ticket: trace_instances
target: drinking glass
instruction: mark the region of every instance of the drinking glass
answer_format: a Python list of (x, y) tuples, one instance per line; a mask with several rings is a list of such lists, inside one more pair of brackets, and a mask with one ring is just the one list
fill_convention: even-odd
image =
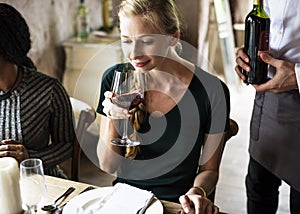
[(47, 200), (47, 193), (42, 162), (42, 161), (43, 160), (31, 158), (33, 159), (29, 159), (23, 160), (20, 164), (20, 182), (21, 196), (23, 205), (27, 208), (27, 212), (25, 213), (37, 213), (38, 208)]
[[(115, 70), (111, 89), (114, 94), (112, 98), (112, 102), (120, 107), (125, 108), (129, 111), (137, 106), (142, 102), (144, 98), (144, 94), (145, 86), (143, 74), (139, 71), (135, 70), (129, 70)], [(111, 142), (113, 145), (127, 147), (137, 146), (141, 143), (139, 141), (130, 139), (128, 135), (128, 119), (127, 117), (124, 119), (122, 119), (123, 124), (122, 125), (123, 128), (121, 138), (117, 138), (112, 140)]]

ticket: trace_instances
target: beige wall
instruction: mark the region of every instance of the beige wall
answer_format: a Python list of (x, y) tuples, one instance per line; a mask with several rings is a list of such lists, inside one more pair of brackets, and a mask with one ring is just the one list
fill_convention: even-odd
[[(16, 8), (25, 18), (30, 28), (32, 40), (32, 48), (29, 54), (39, 70), (44, 73), (48, 74), (61, 80), (65, 67), (65, 55), (62, 47), (61, 42), (76, 34), (75, 22), (76, 8), (79, 4), (79, 0), (1, 0), (0, 2), (8, 3)], [(185, 22), (190, 30), (185, 33), (186, 39), (192, 44), (196, 46), (197, 44), (197, 8), (194, 3), (190, 5), (189, 1), (179, 0), (178, 4), (184, 11)], [(89, 9), (90, 15), (91, 29), (98, 29), (102, 24), (101, 0), (86, 0), (86, 4)], [(120, 0), (114, 0), (114, 5), (118, 4)]]
[[(11, 4), (19, 10), (26, 20), (30, 28), (32, 37), (32, 48), (29, 55), (33, 60), (39, 70), (61, 80), (65, 67), (65, 54), (61, 45), (62, 42), (70, 37), (74, 36), (76, 31), (75, 24), (76, 7), (78, 6), (80, 0), (1, 0), (0, 2), (3, 2)], [(182, 20), (186, 30), (184, 33), (184, 40), (196, 47), (198, 46), (198, 23), (199, 17), (198, 10), (199, 2), (204, 0), (176, 0), (176, 3), (182, 12)], [(90, 13), (90, 23), (92, 29), (97, 29), (102, 25), (101, 4), (101, 0), (85, 0)], [(232, 7), (236, 8), (232, 14), (234, 22), (239, 22), (243, 21), (245, 15), (249, 10), (252, 5), (252, 0), (230, 0)], [(113, 0), (116, 6), (121, 0)]]
[[(75, 34), (75, 20), (76, 8), (79, 2), (75, 0), (2, 0), (1, 2), (7, 3), (15, 7), (25, 18), (30, 28), (32, 40), (32, 48), (29, 54), (39, 70), (44, 73), (46, 73), (61, 80), (64, 70), (65, 56), (61, 44), (61, 42)], [(100, 0), (86, 0), (91, 16), (91, 27), (96, 28), (100, 26), (102, 21), (101, 22)]]

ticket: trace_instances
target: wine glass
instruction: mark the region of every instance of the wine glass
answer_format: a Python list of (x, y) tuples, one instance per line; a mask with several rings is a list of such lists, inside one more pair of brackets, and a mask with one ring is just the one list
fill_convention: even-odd
[[(114, 94), (112, 98), (112, 102), (120, 107), (125, 108), (129, 111), (139, 105), (143, 101), (144, 97), (144, 80), (143, 75), (140, 71), (127, 69), (128, 70), (115, 70), (111, 89)], [(132, 147), (140, 145), (140, 141), (131, 139), (128, 136), (128, 119), (127, 117), (124, 119), (122, 119), (123, 124), (121, 124), (123, 128), (122, 133), (122, 137), (113, 139), (111, 142), (114, 145), (124, 147)]]
[(41, 204), (47, 200), (47, 193), (43, 169), (42, 160), (32, 158), (24, 160), (20, 163), (20, 185), (22, 201), (23, 205), (27, 207), (27, 212), (25, 213), (37, 213), (38, 208), (42, 205)]

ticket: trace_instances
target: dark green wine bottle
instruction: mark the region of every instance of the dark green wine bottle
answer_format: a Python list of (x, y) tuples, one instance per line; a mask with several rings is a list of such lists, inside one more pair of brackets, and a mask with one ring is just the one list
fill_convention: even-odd
[(269, 17), (264, 10), (263, 5), (263, 0), (253, 0), (253, 8), (251, 12), (246, 16), (245, 23), (245, 29), (244, 48), (245, 54), (246, 52), (250, 59), (249, 65), (250, 63), (251, 71), (249, 72), (243, 70), (243, 73), (246, 77), (246, 83), (253, 84), (261, 84), (267, 82), (268, 65), (259, 58), (259, 52), (265, 52), (269, 50), (269, 41), (270, 25), (270, 21)]

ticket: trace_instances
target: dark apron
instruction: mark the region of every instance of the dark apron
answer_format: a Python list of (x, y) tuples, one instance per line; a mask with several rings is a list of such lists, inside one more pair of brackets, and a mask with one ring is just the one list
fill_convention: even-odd
[(249, 151), (251, 156), (259, 163), (288, 184), (298, 191), (300, 191), (300, 96), (298, 90), (293, 90), (291, 91), (277, 94), (269, 92), (263, 93), (256, 93), (250, 128), (250, 144)]

